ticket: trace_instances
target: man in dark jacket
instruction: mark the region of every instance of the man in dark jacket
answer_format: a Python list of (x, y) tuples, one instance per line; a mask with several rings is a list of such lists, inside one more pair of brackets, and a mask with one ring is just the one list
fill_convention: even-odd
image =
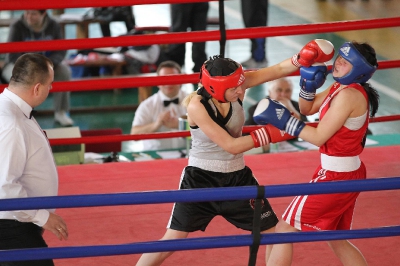
[[(61, 27), (56, 21), (48, 16), (46, 10), (26, 10), (19, 20), (11, 24), (7, 42), (20, 42), (42, 40), (52, 40), (63, 39)], [(73, 121), (68, 115), (70, 103), (70, 92), (60, 92), (53, 94), (54, 107), (55, 111), (55, 121), (59, 123), (63, 126), (73, 126)], [(42, 51), (41, 53), (50, 59), (54, 65), (54, 81), (66, 81), (71, 79), (71, 71), (68, 65), (63, 62), (67, 51)], [(11, 78), (12, 70), (16, 61), (24, 52), (20, 52), (18, 53), (9, 53), (6, 57), (6, 63), (2, 72), (2, 78), (8, 82)]]

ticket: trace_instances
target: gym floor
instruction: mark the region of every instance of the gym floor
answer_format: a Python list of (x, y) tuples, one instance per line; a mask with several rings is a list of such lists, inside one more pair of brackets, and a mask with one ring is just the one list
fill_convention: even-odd
[[(398, 16), (400, 7), (400, 0), (379, 0), (373, 1), (351, 0), (314, 0), (306, 1), (270, 0), (268, 26), (278, 26), (352, 20), (393, 17)], [(138, 103), (137, 88), (103, 91), (79, 92), (71, 93), (71, 116), (80, 129), (121, 128), (124, 134), (129, 133), (134, 113), (133, 106)], [(272, 37), (267, 39), (267, 58), (270, 66), (277, 63), (299, 51), (303, 45), (313, 38), (324, 38), (329, 40), (338, 48), (343, 42), (354, 40), (361, 42), (368, 42), (376, 49), (379, 60), (390, 60), (399, 59), (399, 54), (397, 48), (400, 44), (400, 27), (369, 30), (349, 31), (331, 33)], [(381, 98), (378, 116), (400, 113), (400, 77), (398, 68), (384, 70), (378, 70), (370, 83), (379, 91)], [(133, 7), (137, 26), (164, 25), (170, 25), (169, 5), (140, 5)], [(227, 41), (225, 55), (239, 62), (247, 60), (250, 56), (250, 41), (246, 39)], [(227, 29), (243, 28), (239, 0), (225, 1), (225, 19)], [(53, 122), (52, 106), (52, 95), (38, 108), (42, 113), (37, 119), (43, 128), (49, 128), (60, 127)], [(374, 134), (385, 134), (400, 133), (400, 122), (371, 123), (370, 128)], [(248, 90), (244, 104), (245, 108), (257, 102), (267, 94), (268, 83)], [(125, 25), (121, 22), (112, 22), (112, 36), (116, 36), (126, 33)], [(206, 44), (206, 51), (209, 56), (219, 53), (219, 42), (211, 41)], [(90, 37), (101, 37), (101, 32), (98, 24), (91, 24), (89, 30)], [(189, 74), (192, 66), (190, 49), (187, 49), (184, 71)], [(218, 17), (218, 2), (210, 2), (209, 17)], [(75, 27), (69, 24), (66, 28), (66, 38), (70, 39), (75, 38)], [(298, 96), (298, 77), (291, 77), (295, 90), (292, 97), (296, 100)], [(65, 9), (66, 13), (84, 14), (89, 9), (82, 8), (78, 9)], [(6, 29), (0, 27), (0, 41), (5, 42)], [(141, 148), (134, 145), (123, 145), (127, 150)], [(193, 89), (192, 84), (185, 84), (183, 88), (189, 91)], [(0, 16), (5, 17), (11, 14), (1, 10)], [(325, 87), (333, 82), (332, 78), (328, 77)], [(19, 12), (14, 12), (13, 16), (19, 16)], [(77, 52), (70, 50), (69, 55)], [(186, 48), (190, 48), (189, 42)]]

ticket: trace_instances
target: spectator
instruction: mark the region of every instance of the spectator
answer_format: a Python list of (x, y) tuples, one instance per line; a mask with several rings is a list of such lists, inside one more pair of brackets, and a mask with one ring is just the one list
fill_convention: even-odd
[[(280, 78), (269, 83), (269, 96), (266, 97), (280, 102), (288, 108), (296, 118), (300, 119), (303, 121), (308, 121), (307, 117), (301, 114), (300, 115), (299, 105), (297, 101), (292, 100), (293, 89), (293, 85), (290, 79), (286, 78)], [(258, 103), (248, 108), (248, 117), (244, 125), (257, 125), (253, 119), (253, 115)]]
[[(202, 31), (206, 30), (207, 22), (207, 15), (209, 6), (208, 1), (204, 3), (199, 3), (171, 4), (171, 18), (172, 22), (171, 31), (174, 32), (186, 32), (189, 28), (193, 31)], [(199, 72), (202, 65), (207, 59), (207, 56), (205, 50), (205, 42), (197, 42), (193, 43), (192, 50), (192, 60), (194, 63), (193, 72)], [(167, 57), (171, 60), (175, 61), (182, 67), (185, 61), (185, 43), (180, 43), (178, 44), (173, 44), (169, 45), (169, 49), (167, 53)]]
[[(242, 16), (246, 28), (253, 27), (267, 26), (268, 11), (268, 0), (241, 0)], [(262, 68), (267, 66), (266, 51), (266, 38), (256, 38), (251, 40), (251, 56), (249, 59), (242, 63), (243, 67), (252, 69), (257, 68)]]
[(124, 21), (128, 32), (135, 29), (135, 18), (133, 12), (132, 6), (122, 6), (120, 7), (108, 7), (94, 8), (94, 14), (93, 12), (94, 17), (100, 19), (105, 20), (100, 25), (103, 37), (110, 37), (111, 35), (110, 23), (114, 21)]
[[(180, 104), (187, 94), (181, 90), (181, 85), (160, 85), (158, 92), (145, 100), (141, 103), (135, 113), (130, 134), (139, 134), (157, 132), (164, 132), (178, 130), (179, 124), (179, 117), (186, 115), (186, 108)], [(167, 139), (157, 139), (143, 140), (144, 150), (159, 150), (164, 149), (183, 148), (187, 146), (184, 138), (169, 138)], [(161, 76), (168, 75), (175, 75), (181, 73), (181, 67), (175, 61), (164, 61), (159, 66), (157, 70), (157, 75)]]
[[(0, 160), (1, 164), (0, 171), (0, 199), (56, 196), (58, 191), (58, 174), (53, 155), (44, 131), (40, 127), (33, 116), (33, 109), (42, 103), (48, 95), (54, 78), (53, 64), (48, 58), (40, 54), (32, 53), (26, 53), (16, 60), (8, 87), (0, 95), (0, 114), (2, 121), (2, 125), (0, 129)], [(65, 240), (69, 237), (66, 222), (51, 209), (0, 211), (0, 250), (31, 248), (44, 248), (48, 246), (42, 236), (44, 230), (48, 230), (55, 234), (59, 240)], [(45, 266), (54, 265), (52, 259), (42, 260), (26, 261), (18, 263), (6, 262), (0, 263), (2, 265), (16, 265)]]
[[(285, 77), (269, 82), (269, 96), (266, 97), (280, 102), (288, 108), (295, 117), (304, 121), (308, 121), (307, 117), (300, 113), (299, 106), (298, 102), (291, 99), (293, 91), (293, 85), (290, 79)], [(248, 108), (248, 117), (244, 125), (257, 125), (253, 118), (253, 115), (258, 103)], [(263, 152), (272, 152), (270, 144), (268, 144), (262, 147)], [(280, 149), (277, 147), (280, 145), (284, 145), (285, 142), (276, 143), (276, 149)]]
[[(127, 63), (126, 69), (126, 73), (131, 74), (147, 73), (152, 72), (156, 72), (158, 66), (161, 62), (166, 61), (165, 51), (157, 44), (150, 45), (134, 46), (125, 47), (121, 47), (120, 51), (124, 56)], [(142, 35), (146, 33), (140, 30), (128, 32), (127, 36), (128, 35)], [(145, 67), (148, 69), (143, 69)]]
[[(52, 40), (63, 39), (61, 28), (57, 22), (48, 16), (46, 10), (26, 10), (19, 20), (11, 25), (7, 42), (18, 42), (42, 40)], [(69, 117), (70, 97), (70, 92), (60, 92), (58, 93), (53, 93), (53, 97), (55, 114), (54, 115), (55, 121), (59, 123), (63, 126), (73, 126), (73, 120)], [(54, 81), (66, 81), (71, 79), (71, 71), (68, 65), (63, 61), (67, 51), (45, 51), (39, 52), (51, 60), (54, 66)], [(8, 82), (11, 77), (13, 68), (16, 61), (25, 52), (21, 52), (17, 53), (8, 53), (5, 61), (6, 63), (2, 72), (3, 78)]]

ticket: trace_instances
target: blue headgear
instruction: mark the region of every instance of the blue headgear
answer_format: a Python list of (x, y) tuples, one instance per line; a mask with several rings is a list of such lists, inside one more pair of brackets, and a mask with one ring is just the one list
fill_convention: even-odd
[[(333, 77), (333, 79), (342, 84), (347, 85), (354, 83), (364, 83), (370, 79), (377, 68), (377, 66), (372, 66), (365, 58), (356, 48), (351, 42), (346, 42), (340, 47), (339, 51), (339, 55), (352, 64), (352, 68), (350, 72), (346, 75), (342, 77)], [(338, 59), (336, 58), (335, 62)]]

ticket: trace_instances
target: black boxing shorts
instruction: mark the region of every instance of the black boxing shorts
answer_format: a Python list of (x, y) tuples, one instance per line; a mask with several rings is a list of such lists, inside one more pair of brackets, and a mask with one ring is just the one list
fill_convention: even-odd
[[(254, 198), (247, 200), (218, 201), (200, 202), (193, 202), (175, 203), (172, 212), (167, 228), (185, 232), (193, 232), (199, 230), (205, 231), (208, 224), (215, 216), (220, 215), (233, 225), (244, 230), (251, 231), (253, 222), (254, 210)], [(192, 166), (187, 166), (184, 170), (181, 180), (180, 189), (212, 188), (231, 187), (249, 186), (258, 185), (257, 181), (254, 177), (251, 170), (247, 166), (241, 170), (229, 173), (221, 173), (208, 171)], [(267, 230), (277, 225), (278, 219), (267, 199), (264, 199), (262, 203), (260, 230), (262, 231)]]

